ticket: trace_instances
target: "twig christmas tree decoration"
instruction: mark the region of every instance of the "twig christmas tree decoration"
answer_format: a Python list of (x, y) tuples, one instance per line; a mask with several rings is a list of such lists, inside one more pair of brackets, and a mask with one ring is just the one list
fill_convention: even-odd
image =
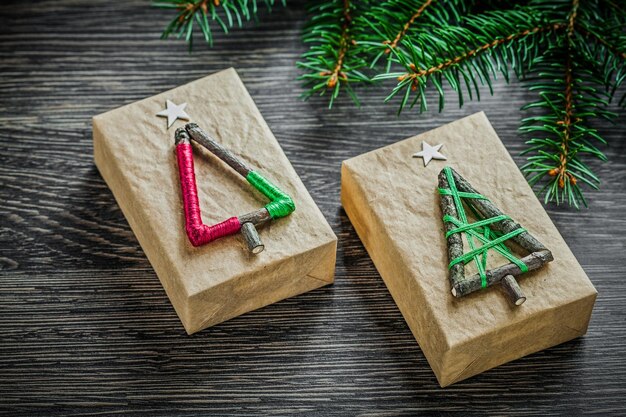
[[(197, 125), (189, 122), (184, 128), (179, 128), (175, 133), (176, 154), (179, 168), (185, 217), (185, 229), (192, 246), (200, 246), (222, 237), (235, 234), (241, 231), (250, 252), (257, 254), (265, 249), (256, 230), (256, 226), (263, 224), (272, 219), (276, 219), (287, 216), (295, 210), (295, 205), (291, 197), (274, 185), (260, 174), (252, 169), (228, 150), (219, 144)], [(191, 139), (203, 146), (228, 165), (244, 178), (256, 189), (271, 201), (262, 208), (240, 216), (230, 218), (220, 223), (208, 226), (202, 222), (195, 176)]]
[[(552, 253), (526, 230), (508, 216), (504, 214), (489, 200), (478, 192), (462, 177), (450, 167), (445, 167), (439, 174), (439, 193), (447, 241), (450, 273), (449, 277), (452, 288), (452, 294), (457, 298), (500, 282), (515, 305), (521, 305), (526, 299), (514, 277), (536, 269), (553, 260)], [(487, 271), (486, 269), (488, 250), (493, 250), (511, 262)], [(530, 254), (519, 260), (504, 243), (510, 239)], [(469, 277), (465, 277), (465, 264), (474, 262), (479, 272)], [(463, 201), (477, 220), (469, 224)], [(464, 253), (462, 234), (465, 234), (469, 248), (468, 252)]]

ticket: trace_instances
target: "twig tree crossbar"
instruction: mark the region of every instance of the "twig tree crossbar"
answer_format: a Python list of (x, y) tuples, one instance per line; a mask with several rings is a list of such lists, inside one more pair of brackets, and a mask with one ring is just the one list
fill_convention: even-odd
[[(466, 180), (450, 167), (445, 167), (440, 173), (438, 179), (438, 187), (448, 249), (449, 265), (449, 276), (452, 294), (456, 297), (461, 297), (500, 282), (515, 305), (521, 305), (526, 298), (514, 277), (536, 269), (553, 260), (552, 253), (524, 228), (502, 212), (488, 199), (473, 188)], [(491, 249), (511, 262), (487, 271), (487, 254)], [(504, 243), (510, 239), (530, 254), (519, 260)], [(474, 262), (479, 272), (469, 277), (465, 277), (465, 264)], [(463, 201), (477, 220), (470, 224), (464, 206)], [(464, 252), (463, 234), (465, 235), (470, 251)]]
[[(619, 88), (626, 78), (626, 6), (622, 0), (524, 0), (516, 2), (461, 0), (319, 0), (310, 2), (309, 21), (304, 30), (303, 41), (309, 48), (297, 64), (302, 70), (301, 78), (307, 87), (304, 98), (320, 93), (329, 97), (331, 107), (343, 91), (358, 104), (354, 86), (381, 81), (394, 82), (385, 101), (398, 100), (400, 110), (416, 107), (422, 112), (428, 108), (426, 91), (433, 89), (438, 96), (438, 109), (442, 111), (448, 95), (454, 95), (460, 106), (467, 100), (479, 99), (483, 87), (493, 94), (492, 83), (499, 75), (507, 81), (515, 74), (539, 99), (522, 107), (531, 114), (522, 120), (520, 130), (527, 139), (527, 162), (522, 168), (529, 181), (544, 197), (545, 203), (568, 203), (576, 207), (587, 205), (582, 186), (598, 189), (600, 181), (587, 162), (592, 159), (607, 160), (598, 146), (606, 143), (601, 132), (594, 127), (597, 120), (613, 121), (616, 117), (615, 108), (626, 108), (626, 99)], [(158, 5), (175, 9), (177, 14), (165, 31), (164, 36), (175, 34), (191, 43), (194, 24), (200, 28), (207, 42), (212, 43), (210, 22), (215, 22), (226, 31), (236, 24), (257, 15), (256, 2), (241, 0), (159, 0)], [(274, 6), (274, 0), (264, 0), (268, 7)], [(612, 110), (612, 100), (618, 103)]]

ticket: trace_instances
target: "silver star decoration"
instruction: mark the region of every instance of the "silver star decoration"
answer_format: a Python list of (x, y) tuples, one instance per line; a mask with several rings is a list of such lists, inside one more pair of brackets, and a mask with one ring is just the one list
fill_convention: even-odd
[(422, 151), (415, 153), (412, 157), (419, 157), (423, 158), (424, 166), (427, 166), (429, 162), (433, 159), (440, 160), (446, 160), (447, 158), (439, 152), (443, 144), (435, 145), (437, 146), (432, 146), (426, 142), (422, 140)]
[(178, 105), (168, 99), (166, 102), (166, 109), (156, 114), (158, 116), (163, 117), (167, 117), (167, 125), (168, 129), (177, 119), (187, 120), (191, 120), (189, 116), (184, 110), (187, 104), (186, 102)]

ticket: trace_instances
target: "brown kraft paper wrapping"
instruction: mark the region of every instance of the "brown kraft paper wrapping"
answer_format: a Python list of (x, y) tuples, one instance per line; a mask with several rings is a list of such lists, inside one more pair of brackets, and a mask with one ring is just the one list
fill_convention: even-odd
[[(431, 366), (441, 386), (446, 386), (507, 362), (583, 335), (586, 331), (596, 296), (596, 291), (501, 142), (484, 114), (478, 113), (431, 131), (345, 161), (342, 166), (342, 203), (350, 219)], [(521, 224), (553, 253), (555, 260), (540, 269), (520, 276), (518, 280), (528, 299), (519, 307), (513, 306), (498, 285), (458, 299), (452, 296), (448, 279), (448, 259), (437, 186), (437, 176), (445, 165), (450, 165), (505, 213)], [(422, 140), (432, 145), (443, 144), (441, 151), (448, 161), (433, 160), (425, 168), (422, 160), (411, 156), (422, 149)]]
[[(93, 126), (95, 164), (110, 188), (167, 293), (186, 330), (190, 334), (238, 315), (333, 282), (335, 262), (336, 237), (281, 149), (235, 71), (229, 69), (174, 89), (94, 117)], [(174, 141), (174, 130), (187, 122), (178, 119), (168, 130), (166, 119), (155, 115), (165, 108), (166, 98), (178, 104), (187, 102), (186, 111), (192, 119), (217, 140), (290, 195), (296, 204), (296, 211), (289, 216), (269, 223), (258, 229), (266, 250), (257, 256), (248, 253), (241, 235), (227, 237), (197, 248), (191, 245), (184, 230), (184, 217)], [(206, 150), (194, 144), (194, 161), (203, 220), (207, 225), (263, 207), (268, 201), (229, 167)]]

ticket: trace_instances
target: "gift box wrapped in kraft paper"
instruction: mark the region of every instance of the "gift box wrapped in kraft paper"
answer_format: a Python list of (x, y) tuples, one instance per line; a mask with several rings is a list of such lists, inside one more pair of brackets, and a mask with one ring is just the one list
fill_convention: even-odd
[[(440, 385), (444, 387), (502, 364), (583, 335), (586, 331), (596, 296), (596, 291), (501, 142), (484, 114), (478, 113), (423, 134), (344, 161), (342, 167), (341, 203), (434, 372)], [(459, 298), (452, 295), (448, 266), (449, 262), (438, 188), (438, 175), (445, 166), (450, 166), (463, 177), (480, 193), (488, 198), (504, 213), (516, 221), (552, 252), (554, 260), (538, 269), (516, 277), (527, 299), (522, 305), (512, 304), (498, 284)], [(423, 159), (412, 156), (421, 151), (423, 141), (432, 146), (443, 144), (439, 151), (447, 160), (432, 159), (425, 167)]]
[[(247, 312), (332, 283), (335, 269), (336, 237), (291, 165), (235, 71), (229, 69), (182, 86), (94, 117), (93, 122), (94, 155), (97, 168), (110, 188), (171, 301), (186, 330), (190, 334)], [(227, 236), (198, 247), (192, 246), (185, 230), (185, 219), (174, 137), (175, 130), (186, 125), (185, 115), (208, 133), (219, 143), (290, 196), (295, 204), (296, 210), (286, 217), (270, 221), (257, 229), (266, 250), (258, 254), (249, 253), (242, 235)], [(203, 223), (212, 224), (262, 208), (269, 201), (219, 158), (196, 143), (192, 143), (199, 202)], [(156, 116), (165, 110), (167, 100), (178, 106), (186, 105), (168, 128), (169, 119)]]

